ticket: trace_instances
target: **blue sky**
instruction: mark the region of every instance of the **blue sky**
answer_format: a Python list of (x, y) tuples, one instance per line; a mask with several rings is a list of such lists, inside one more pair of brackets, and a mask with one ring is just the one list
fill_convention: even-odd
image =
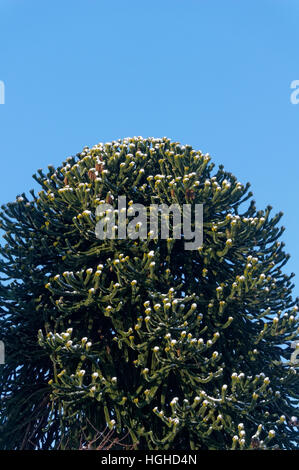
[[(168, 137), (210, 153), (217, 165), (221, 163), (244, 183), (250, 180), (258, 208), (271, 204), (276, 212), (285, 212), (281, 223), (287, 227), (283, 238), (292, 257), (287, 266), (287, 272), (299, 272), (298, 228), (299, 176), (299, 105), (290, 104), (291, 82), (299, 78), (299, 0), (153, 0), (149, 1), (97, 0), (0, 0), (0, 80), (5, 83), (5, 104), (0, 106), (0, 202), (4, 203), (14, 199), (20, 193), (36, 186), (31, 176), (39, 168), (46, 168), (48, 164), (58, 165), (68, 156), (96, 143), (133, 135)], [(299, 295), (299, 280), (293, 294)]]

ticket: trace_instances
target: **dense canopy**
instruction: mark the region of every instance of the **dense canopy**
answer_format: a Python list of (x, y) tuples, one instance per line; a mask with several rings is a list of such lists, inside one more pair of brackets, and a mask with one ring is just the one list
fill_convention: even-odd
[[(222, 449), (273, 448), (289, 449), (297, 447), (298, 365), (290, 363), (292, 342), (298, 339), (298, 299), (292, 299), (292, 276), (281, 271), (288, 258), (280, 238), (284, 229), (278, 225), (282, 214), (271, 215), (271, 206), (258, 211), (247, 188), (221, 166), (216, 171), (209, 155), (166, 139), (134, 137), (86, 148), (56, 169), (50, 165), (46, 175), (40, 169), (35, 177), (42, 189), (37, 195), (32, 191), (30, 199), (23, 193), (15, 202), (2, 206), (1, 223), (5, 240), (1, 247), (0, 322), (1, 339), (5, 342), (6, 362), (1, 368), (0, 449), (21, 449), (77, 448), (88, 445), (105, 448), (104, 435), (113, 448), (158, 449)], [(185, 250), (183, 235), (178, 239), (160, 237), (100, 239), (96, 237), (97, 207), (107, 202), (117, 210), (118, 196), (126, 196), (129, 206), (136, 203), (148, 207), (152, 204), (203, 204), (203, 244), (197, 250)]]

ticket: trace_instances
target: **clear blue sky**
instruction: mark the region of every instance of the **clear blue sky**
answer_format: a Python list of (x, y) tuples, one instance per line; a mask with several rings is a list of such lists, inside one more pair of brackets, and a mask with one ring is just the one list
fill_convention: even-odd
[[(298, 227), (299, 177), (299, 106), (290, 103), (291, 82), (299, 78), (299, 0), (113, 0), (0, 0), (0, 78), (5, 84), (5, 104), (0, 106), (0, 202), (4, 203), (35, 186), (31, 176), (38, 168), (46, 168), (48, 164), (58, 165), (68, 156), (81, 150), (83, 146), (133, 135), (168, 137), (210, 153), (217, 165), (222, 163), (243, 182), (251, 181), (258, 208), (271, 204), (275, 210), (284, 212), (282, 223), (287, 229), (283, 238), (292, 257), (287, 269), (299, 273)], [(297, 279), (294, 294), (299, 295), (299, 283)]]

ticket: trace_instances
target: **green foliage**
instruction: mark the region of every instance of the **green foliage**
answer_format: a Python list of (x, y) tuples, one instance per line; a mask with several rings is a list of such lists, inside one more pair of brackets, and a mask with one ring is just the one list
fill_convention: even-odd
[[(24, 194), (2, 208), (1, 219), (6, 243), (1, 249), (0, 319), (1, 337), (6, 346), (6, 364), (2, 368), (0, 392), (2, 398), (0, 448), (80, 448), (83, 433), (87, 442), (107, 426), (121, 439), (139, 449), (199, 449), (294, 448), (299, 444), (295, 419), (298, 403), (298, 376), (295, 365), (290, 364), (291, 342), (298, 339), (298, 299), (292, 300), (292, 279), (281, 271), (288, 258), (279, 239), (284, 229), (277, 226), (282, 214), (271, 217), (271, 206), (258, 212), (253, 201), (243, 204), (253, 195), (231, 173), (225, 172), (221, 165), (215, 173), (209, 156), (169, 140), (137, 137), (98, 145), (66, 160), (57, 170), (50, 166), (46, 176), (40, 169), (34, 177), (43, 188), (37, 197), (33, 191), (31, 201)], [(184, 251), (184, 240), (140, 239), (100, 240), (95, 237), (96, 207), (104, 202), (114, 203), (120, 195), (126, 195), (127, 201), (142, 204), (202, 203), (204, 211), (204, 244), (196, 251)]]

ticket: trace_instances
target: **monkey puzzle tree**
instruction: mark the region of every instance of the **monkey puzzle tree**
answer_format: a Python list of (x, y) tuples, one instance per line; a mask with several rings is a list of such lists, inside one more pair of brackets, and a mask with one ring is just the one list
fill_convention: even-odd
[[(97, 145), (70, 158), (56, 169), (50, 166), (47, 175), (40, 170), (34, 177), (43, 189), (37, 195), (32, 191), (30, 201), (24, 193), (14, 202), (2, 207), (1, 219), (6, 243), (1, 249), (1, 337), (6, 347), (6, 362), (1, 373), (0, 448), (78, 448), (83, 441), (93, 441), (98, 430), (111, 429), (121, 442), (134, 445), (136, 449), (200, 449), (295, 448), (298, 444), (296, 413), (298, 404), (298, 376), (295, 363), (290, 363), (291, 342), (298, 340), (298, 299), (292, 300), (292, 279), (281, 271), (288, 258), (279, 239), (283, 231), (278, 225), (281, 214), (271, 217), (271, 206), (258, 212), (247, 188), (221, 166), (215, 173), (209, 156), (165, 138), (159, 139), (135, 137)], [(117, 210), (117, 197), (126, 195), (129, 204), (138, 203), (147, 207), (153, 204), (203, 204), (203, 244), (196, 250), (185, 251), (183, 234), (180, 239), (153, 237), (151, 233), (146, 238), (98, 239), (95, 234), (97, 206), (107, 202)]]

